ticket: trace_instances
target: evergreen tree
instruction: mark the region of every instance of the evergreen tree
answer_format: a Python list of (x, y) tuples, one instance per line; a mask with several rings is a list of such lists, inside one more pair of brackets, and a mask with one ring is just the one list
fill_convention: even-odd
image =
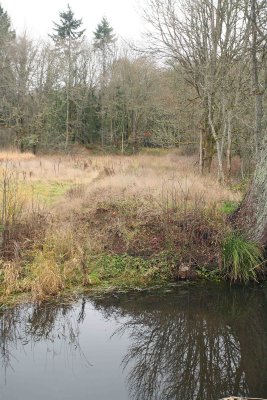
[(94, 33), (94, 40), (95, 48), (102, 50), (103, 48), (107, 48), (111, 43), (114, 43), (115, 39), (115, 34), (113, 34), (113, 29), (109, 24), (109, 23), (105, 17), (103, 17), (101, 21), (97, 26), (96, 30)]
[(12, 102), (14, 98), (15, 94), (15, 87), (11, 65), (10, 54), (10, 47), (15, 38), (15, 32), (12, 28), (10, 19), (6, 11), (5, 12), (0, 4), (0, 89), (1, 93), (0, 102), (0, 124), (6, 125), (10, 119), (10, 111), (12, 108)]
[(115, 34), (113, 34), (113, 29), (109, 24), (109, 23), (105, 17), (103, 17), (101, 21), (97, 26), (96, 30), (94, 33), (94, 45), (95, 49), (99, 50), (101, 54), (102, 60), (102, 72), (104, 80), (106, 75), (107, 69), (107, 61), (108, 57), (111, 52), (112, 45), (116, 41)]
[[(81, 39), (86, 29), (80, 29), (82, 24), (82, 19), (76, 19), (73, 12), (68, 3), (68, 7), (67, 11), (60, 12), (60, 23), (54, 23), (55, 27), (54, 28), (55, 33), (50, 36), (57, 46), (58, 50), (63, 47), (64, 52), (66, 56), (67, 66), (66, 93), (66, 119), (65, 124), (66, 128), (65, 143), (65, 147), (67, 147), (69, 143), (70, 129), (70, 102), (71, 92), (71, 80), (73, 80), (73, 70), (72, 66), (73, 62), (73, 53), (76, 49), (76, 43), (78, 39)], [(72, 44), (75, 43), (75, 46)]]
[(6, 11), (5, 12), (3, 8), (0, 4), (0, 28), (1, 42), (3, 38), (14, 39), (15, 35), (15, 31), (13, 29), (12, 31), (11, 23), (10, 19)]
[(100, 52), (101, 64), (102, 68), (100, 82), (100, 88), (99, 101), (100, 105), (101, 127), (101, 142), (103, 147), (104, 141), (104, 121), (105, 117), (104, 104), (105, 89), (107, 85), (107, 81), (108, 59), (111, 54), (112, 56), (113, 45), (116, 40), (115, 35), (113, 33), (113, 29), (109, 24), (109, 23), (104, 16), (101, 21), (97, 26), (96, 30), (94, 33), (94, 46), (96, 50)]
[(68, 7), (67, 11), (64, 11), (59, 13), (60, 17), (60, 23), (56, 23), (54, 22), (55, 27), (52, 29), (56, 32), (52, 35), (48, 35), (54, 40), (52, 41), (56, 42), (63, 39), (74, 40), (78, 39), (82, 37), (85, 31), (85, 29), (81, 30), (79, 30), (82, 24), (82, 19), (76, 19), (74, 18), (74, 14), (69, 5), (68, 3)]

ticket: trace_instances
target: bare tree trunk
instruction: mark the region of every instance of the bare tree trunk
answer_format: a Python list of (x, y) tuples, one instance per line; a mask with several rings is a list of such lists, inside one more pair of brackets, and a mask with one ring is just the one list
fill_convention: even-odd
[(65, 148), (67, 148), (69, 143), (69, 88), (67, 88), (66, 103), (67, 101), (66, 108), (66, 135), (65, 144)]
[(114, 144), (113, 135), (113, 120), (111, 115), (110, 122), (110, 141), (112, 145)]
[(216, 144), (217, 157), (218, 163), (218, 180), (220, 183), (224, 182), (224, 175), (222, 157), (223, 153), (222, 152), (222, 144), (216, 132), (212, 118), (211, 96), (209, 98), (209, 115), (208, 113), (210, 128), (211, 126), (211, 130), (214, 140)]
[(214, 141), (213, 137), (210, 133), (209, 129), (208, 127), (206, 133), (205, 131), (204, 141), (203, 152), (204, 156), (203, 163), (203, 170), (206, 172), (210, 173), (211, 171), (211, 166), (214, 154)]
[(253, 180), (250, 188), (237, 212), (234, 214), (233, 219), (242, 230), (246, 236), (265, 247), (267, 246), (267, 149), (267, 131), (261, 145), (260, 153)]
[(66, 105), (66, 133), (65, 146), (66, 150), (69, 144), (69, 101), (70, 101), (69, 97), (70, 87), (71, 69), (71, 40), (69, 37), (68, 42), (68, 69), (67, 82)]
[(227, 175), (228, 179), (231, 175), (232, 163), (232, 156), (231, 152), (232, 142), (232, 117), (230, 113), (228, 114), (227, 129), (227, 144), (226, 155), (227, 171)]
[(257, 92), (257, 88), (255, 91), (255, 141), (256, 153), (256, 157), (259, 153), (259, 148), (261, 140), (262, 132), (262, 128), (263, 108), (263, 94), (261, 93), (259, 87)]
[(132, 138), (133, 144), (133, 149), (132, 147), (133, 154), (136, 154), (138, 151), (139, 144), (138, 143), (137, 125), (137, 123), (138, 117), (136, 111), (133, 110), (132, 113), (132, 122), (131, 120), (132, 126), (132, 134), (133, 140)]
[(223, 164), (221, 146), (219, 138), (217, 138), (216, 141), (217, 158), (218, 162), (218, 179), (219, 183), (223, 183), (224, 181), (224, 177)]
[(255, 137), (255, 141), (256, 157), (259, 152), (259, 148), (261, 140), (262, 132), (263, 105), (263, 93), (260, 86), (259, 77), (259, 70), (257, 53), (258, 45), (258, 34), (257, 19), (256, 4), (257, 0), (251, 0), (251, 16), (252, 32), (251, 55), (251, 59), (252, 69), (251, 73), (252, 79), (252, 89), (255, 96), (255, 125), (254, 129)]
[[(246, 236), (263, 246), (267, 249), (267, 133), (266, 128), (262, 139), (263, 98), (263, 94), (266, 89), (260, 85), (259, 78), (257, 51), (259, 51), (258, 42), (258, 17), (256, 8), (257, 4), (257, 0), (250, 0), (251, 10), (252, 36), (251, 53), (252, 65), (252, 69), (251, 73), (252, 77), (253, 90), (255, 95), (255, 133), (257, 164), (253, 180), (250, 188), (237, 212), (233, 215), (233, 219), (242, 230)], [(265, 65), (265, 75), (267, 71), (267, 67)], [(265, 51), (261, 54), (264, 55)]]
[(199, 171), (202, 176), (204, 171), (204, 167), (203, 160), (204, 160), (203, 155), (203, 132), (201, 129), (200, 133), (199, 150)]
[(203, 173), (210, 173), (211, 169), (212, 160), (214, 155), (214, 141), (213, 136), (211, 132), (208, 115), (207, 109), (208, 105), (205, 105), (205, 109), (203, 119), (203, 128), (202, 126), (201, 136), (202, 144), (200, 144), (202, 147), (202, 169)]
[(124, 133), (122, 129), (121, 140), (121, 153), (124, 154)]

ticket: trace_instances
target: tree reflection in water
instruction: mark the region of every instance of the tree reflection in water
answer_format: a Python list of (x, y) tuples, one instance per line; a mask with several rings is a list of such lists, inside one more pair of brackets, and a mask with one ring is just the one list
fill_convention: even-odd
[[(74, 349), (79, 352), (80, 356), (84, 359), (86, 364), (90, 365), (81, 348), (79, 342), (79, 338), (80, 326), (84, 320), (85, 314), (84, 310), (85, 306), (85, 299), (82, 299), (80, 310), (68, 303), (64, 304), (46, 303), (41, 304), (37, 303), (30, 306), (19, 306), (7, 309), (0, 312), (0, 353), (2, 365), (5, 370), (12, 367), (12, 358), (14, 353), (18, 350), (18, 346), (24, 346), (31, 342), (33, 348), (37, 342), (46, 342), (50, 347), (49, 353), (51, 353), (52, 357), (56, 356), (58, 351), (65, 352), (65, 354), (71, 354)], [(61, 346), (52, 346), (56, 341), (60, 341)]]
[[(267, 397), (267, 289), (206, 287), (179, 287), (173, 290), (118, 296), (106, 296), (101, 299), (88, 300), (107, 321), (118, 327), (113, 335), (125, 335), (128, 339), (128, 349), (122, 360), (122, 365), (127, 373), (130, 396), (138, 400), (214, 400), (230, 394)], [(59, 341), (65, 344), (63, 351), (70, 353), (78, 352), (88, 365), (79, 343), (79, 335), (83, 328), (83, 322), (86, 317), (86, 299), (76, 304), (51, 304), (33, 305), (29, 307), (18, 307), (3, 311), (0, 315), (0, 354), (4, 368), (12, 367), (12, 354), (17, 352), (17, 346), (44, 341), (50, 345)], [(105, 361), (105, 355), (99, 354), (99, 358)], [(57, 345), (51, 353), (58, 351)]]
[(127, 334), (130, 338), (130, 346), (122, 364), (128, 371), (128, 380), (131, 397), (140, 400), (145, 399), (210, 400), (218, 399), (228, 394), (250, 395), (264, 397), (267, 393), (267, 328), (266, 297), (264, 291), (259, 292), (252, 289), (235, 289), (206, 290), (198, 288), (193, 288), (187, 291), (182, 290), (167, 294), (158, 299), (150, 295), (142, 299), (119, 301), (116, 307), (104, 301), (104, 312), (128, 317), (128, 321), (117, 330), (116, 334)]

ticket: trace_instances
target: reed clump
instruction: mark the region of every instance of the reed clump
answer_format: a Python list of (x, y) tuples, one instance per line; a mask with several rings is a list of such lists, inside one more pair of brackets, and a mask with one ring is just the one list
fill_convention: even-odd
[(222, 252), (223, 258), (222, 271), (225, 276), (233, 282), (241, 282), (246, 284), (250, 281), (257, 281), (261, 272), (263, 271), (264, 259), (262, 249), (253, 242), (247, 239), (241, 234), (234, 232), (230, 232), (224, 239), (222, 245)]
[(30, 288), (33, 298), (34, 299), (38, 300), (42, 299), (59, 294), (64, 288), (64, 282), (63, 278), (62, 273), (59, 266), (54, 259), (50, 258), (46, 258), (44, 254), (39, 254), (39, 257), (36, 258), (34, 263), (31, 264), (30, 271)]
[(16, 262), (9, 261), (11, 262), (4, 262), (2, 265), (2, 272), (3, 278), (2, 276), (3, 290), (4, 288), (3, 294), (4, 296), (8, 296), (12, 294), (12, 293), (16, 293), (21, 291), (21, 286), (19, 278), (20, 278), (20, 269)]

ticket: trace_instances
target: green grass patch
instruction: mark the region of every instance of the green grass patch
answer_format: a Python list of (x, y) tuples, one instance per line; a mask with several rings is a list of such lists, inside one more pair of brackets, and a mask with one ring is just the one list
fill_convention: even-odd
[(54, 203), (57, 199), (64, 195), (72, 186), (73, 184), (70, 182), (51, 182), (38, 181), (34, 182), (29, 185), (27, 184), (24, 190), (31, 195), (35, 198), (39, 199), (49, 205)]
[(224, 239), (222, 253), (223, 257), (223, 274), (233, 282), (241, 282), (246, 284), (250, 281), (257, 281), (258, 275), (261, 269), (263, 261), (263, 256), (260, 248), (254, 243), (245, 239), (242, 235), (232, 232)]
[(239, 205), (239, 203), (237, 202), (228, 200), (228, 201), (223, 202), (223, 203), (219, 209), (220, 212), (226, 215), (229, 215), (235, 212), (237, 209)]
[(140, 154), (146, 155), (157, 156), (163, 156), (169, 153), (169, 149), (166, 149), (158, 147), (153, 148), (148, 147), (144, 147), (140, 150)]
[(206, 281), (217, 282), (221, 282), (221, 276), (219, 271), (218, 268), (215, 268), (211, 270), (204, 267), (200, 267), (196, 270), (198, 278), (202, 279)]
[(120, 255), (114, 254), (103, 254), (95, 257), (90, 263), (90, 280), (93, 285), (109, 286), (108, 285), (119, 287), (137, 287), (135, 286), (145, 287), (153, 284), (157, 284), (169, 281), (171, 280), (172, 270), (174, 263), (170, 261), (166, 255), (162, 254), (146, 259), (140, 257), (136, 257), (125, 254)]

